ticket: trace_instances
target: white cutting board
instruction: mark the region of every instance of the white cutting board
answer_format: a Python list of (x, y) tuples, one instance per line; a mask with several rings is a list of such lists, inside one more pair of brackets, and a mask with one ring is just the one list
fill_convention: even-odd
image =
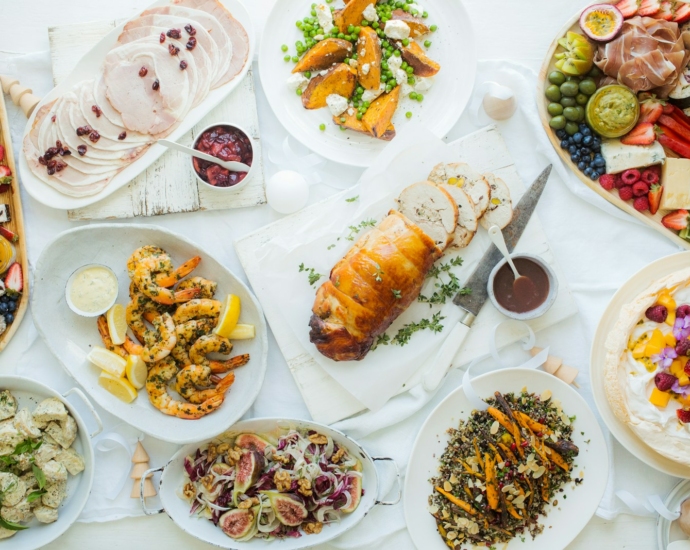
[[(312, 215), (328, 203), (337, 203), (352, 195), (351, 189), (262, 228), (236, 241), (235, 246), (239, 258), (255, 293), (261, 303), (266, 317), (313, 419), (322, 423), (331, 424), (365, 410), (362, 404), (340, 386), (306, 351), (297, 340), (292, 329), (270, 299), (267, 289), (263, 288), (258, 278), (257, 249), (278, 235), (290, 234), (310, 220)], [(502, 137), (494, 125), (450, 143), (457, 155), (457, 162), (465, 161), (482, 173), (491, 172), (503, 179), (511, 190), (515, 202), (525, 189)], [(536, 331), (551, 326), (577, 313), (577, 307), (562, 271), (555, 262), (541, 224), (535, 214), (515, 251), (532, 253), (540, 256), (555, 269), (559, 284), (559, 295), (551, 309), (543, 317), (527, 322)], [(454, 359), (453, 366), (463, 365), (488, 352), (489, 335), (495, 325), (506, 319), (488, 301), (475, 321), (471, 332), (465, 343)], [(498, 336), (499, 345), (507, 345), (523, 337), (524, 333), (504, 331)], [(471, 246), (489, 247), (490, 240), (481, 226)], [(421, 368), (400, 390), (405, 391), (421, 381)], [(304, 329), (308, 331), (308, 319), (304, 319)]]
[[(254, 206), (266, 203), (263, 160), (252, 72), (251, 67), (244, 79), (223, 101), (196, 124), (193, 129), (177, 141), (190, 147), (198, 131), (214, 122), (231, 121), (245, 128), (250, 134), (254, 142), (254, 170), (249, 183), (237, 193), (218, 192), (201, 185), (197, 181), (187, 155), (176, 151), (168, 151), (131, 182), (99, 202), (68, 211), (68, 218), (72, 221), (101, 220), (119, 218), (126, 218), (203, 210), (228, 209)], [(49, 28), (53, 79), (56, 85), (74, 69), (81, 57), (122, 21), (111, 20), (58, 26)]]

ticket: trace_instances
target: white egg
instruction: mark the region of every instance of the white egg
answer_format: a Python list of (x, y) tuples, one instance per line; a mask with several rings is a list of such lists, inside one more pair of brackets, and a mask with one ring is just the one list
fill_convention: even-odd
[(295, 171), (287, 170), (276, 172), (268, 181), (266, 187), (266, 192), (268, 204), (275, 210), (282, 214), (290, 214), (298, 211), (305, 207), (309, 198), (309, 187), (304, 177)]
[(483, 99), (483, 106), (485, 111), (488, 116), (495, 120), (502, 120), (510, 118), (515, 112), (517, 108), (517, 101), (513, 92), (510, 88), (490, 81), (488, 91)]

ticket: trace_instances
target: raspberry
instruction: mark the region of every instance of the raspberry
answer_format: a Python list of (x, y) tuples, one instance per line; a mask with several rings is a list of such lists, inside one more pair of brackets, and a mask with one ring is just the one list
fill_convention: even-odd
[(634, 195), (633, 193), (632, 186), (628, 185), (625, 185), (620, 188), (619, 189), (619, 195), (620, 199), (624, 201), (628, 201), (632, 199)]
[(651, 185), (658, 183), (660, 179), (659, 175), (655, 170), (649, 169), (645, 169), (641, 175), (641, 180)]
[(615, 186), (615, 181), (616, 179), (614, 175), (610, 174), (604, 174), (599, 177), (599, 182), (602, 187), (607, 190), (612, 190)]
[(634, 169), (630, 169), (625, 171), (621, 175), (622, 179), (626, 185), (632, 185), (640, 179), (640, 174), (639, 170)]
[(626, 185), (624, 181), (622, 179), (620, 174), (615, 174), (615, 181), (614, 185), (616, 189), (619, 189)]
[(668, 315), (668, 311), (666, 307), (662, 305), (654, 305), (647, 309), (645, 313), (646, 317), (650, 320), (659, 323), (664, 323)]
[(643, 196), (648, 194), (649, 190), (649, 185), (641, 180), (632, 185), (632, 188), (634, 196), (639, 197)]
[(676, 353), (679, 357), (684, 356), (690, 355), (690, 339), (684, 338), (677, 342), (675, 349)]
[(690, 315), (690, 305), (686, 304), (685, 304), (678, 306), (678, 307), (676, 311), (676, 317), (679, 318), (683, 318), (689, 315)]
[(681, 422), (686, 423), (690, 422), (690, 411), (682, 409), (676, 409), (676, 414), (678, 418)]
[(661, 391), (667, 391), (671, 389), (677, 380), (675, 376), (669, 373), (661, 372), (656, 374), (654, 379), (656, 387)]
[(633, 206), (637, 211), (643, 212), (649, 210), (650, 205), (647, 196), (641, 196), (634, 199)]

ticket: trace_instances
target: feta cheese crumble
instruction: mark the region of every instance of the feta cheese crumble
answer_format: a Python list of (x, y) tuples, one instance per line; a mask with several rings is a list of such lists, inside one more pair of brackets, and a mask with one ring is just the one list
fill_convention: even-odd
[(366, 64), (362, 65), (362, 74), (366, 76), (367, 75), (369, 74), (370, 70), (370, 64), (368, 63), (364, 63)]
[(293, 91), (304, 88), (308, 84), (309, 80), (301, 74), (297, 73), (292, 75), (287, 79), (286, 83), (289, 89)]
[(385, 85), (381, 83), (379, 90), (365, 90), (362, 95), (362, 101), (371, 103), (382, 94), (385, 89)]
[(426, 78), (418, 77), (416, 83), (414, 87), (415, 91), (420, 92), (425, 92), (429, 90), (432, 86), (434, 81), (431, 77)]
[(321, 28), (323, 29), (325, 33), (330, 33), (334, 27), (332, 14), (329, 7), (324, 4), (318, 4), (315, 8), (317, 19)]
[(330, 94), (326, 99), (327, 104), (333, 116), (339, 116), (348, 109), (348, 99), (338, 94)]
[(396, 20), (388, 20), (385, 25), (384, 33), (386, 36), (395, 40), (402, 40), (410, 37), (410, 28), (404, 21)]
[(371, 22), (375, 22), (379, 21), (379, 17), (376, 11), (374, 4), (369, 4), (364, 10), (362, 14), (365, 20)]

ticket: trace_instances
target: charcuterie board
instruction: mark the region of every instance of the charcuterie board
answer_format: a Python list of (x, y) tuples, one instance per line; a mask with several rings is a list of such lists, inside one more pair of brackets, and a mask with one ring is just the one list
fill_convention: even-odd
[[(262, 285), (257, 252), (264, 245), (279, 235), (291, 234), (314, 218), (317, 212), (330, 205), (340, 203), (357, 192), (348, 190), (265, 227), (235, 242), (236, 251), (254, 291), (260, 301), (269, 324), (313, 419), (328, 424), (344, 419), (365, 410), (362, 404), (339, 385), (313, 358), (296, 339), (292, 328), (270, 298), (270, 290)], [(495, 127), (488, 127), (449, 144), (458, 161), (470, 162), (479, 170), (492, 172), (505, 181), (516, 200), (523, 193), (524, 187), (501, 135)], [(556, 269), (560, 290), (558, 298), (548, 313), (528, 324), (535, 330), (541, 330), (575, 314), (577, 307), (562, 273), (555, 263), (549, 244), (538, 219), (534, 216), (529, 231), (525, 232), (519, 246), (521, 250), (539, 255)], [(505, 319), (493, 306), (487, 305), (481, 312), (474, 324), (471, 335), (456, 356), (453, 365), (459, 366), (487, 353), (490, 333), (499, 322)], [(401, 393), (415, 386), (420, 382), (424, 369), (420, 368), (401, 389)], [(476, 237), (471, 246), (486, 248), (490, 242), (487, 234), (482, 230)], [(517, 331), (501, 335), (501, 346), (516, 341), (523, 335)], [(306, 318), (303, 326), (308, 330)]]
[[(198, 184), (187, 157), (175, 151), (168, 151), (130, 182), (104, 199), (92, 204), (68, 210), (68, 218), (73, 221), (79, 221), (150, 216), (172, 213), (238, 208), (255, 206), (266, 203), (263, 161), (252, 72), (251, 67), (247, 74), (233, 91), (203, 118), (187, 133), (178, 140), (182, 144), (191, 145), (198, 131), (216, 121), (232, 121), (247, 129), (253, 139), (256, 150), (255, 159), (255, 168), (247, 185), (237, 193), (219, 193)], [(49, 28), (54, 84), (59, 84), (77, 64), (81, 57), (122, 21), (100, 21), (80, 24), (64, 25)]]
[(0, 336), (0, 352), (4, 349), (12, 338), (22, 320), (28, 306), (29, 294), (29, 273), (28, 258), (26, 248), (26, 234), (24, 228), (22, 205), (17, 179), (9, 125), (4, 96), (0, 92), (0, 145), (4, 147), (5, 153), (4, 163), (8, 166), (13, 176), (12, 186), (10, 190), (0, 193), (0, 204), (9, 204), (10, 220), (4, 225), (19, 237), (18, 241), (14, 243), (16, 254), (16, 261), (22, 266), (23, 289), (21, 297), (17, 303), (17, 308), (14, 314), (14, 320)]
[[(632, 216), (647, 226), (655, 230), (682, 248), (690, 249), (690, 242), (677, 236), (677, 232), (663, 226), (661, 220), (669, 211), (662, 208), (653, 214), (649, 211), (639, 211), (634, 208), (632, 201), (621, 200), (616, 189), (607, 190), (597, 181), (585, 175), (571, 159), (568, 149), (562, 148), (560, 139), (550, 124), (552, 116), (547, 109), (551, 102), (544, 94), (551, 83), (548, 79), (550, 73), (556, 69), (554, 54), (560, 50), (558, 41), (570, 31), (582, 34), (579, 22), (581, 11), (570, 18), (558, 32), (547, 51), (537, 78), (537, 105), (543, 127), (550, 141), (557, 153), (568, 168), (588, 187), (596, 193), (614, 205)], [(667, 148), (665, 154), (669, 157), (679, 157)], [(616, 4), (616, 0), (604, 0), (599, 4)]]

